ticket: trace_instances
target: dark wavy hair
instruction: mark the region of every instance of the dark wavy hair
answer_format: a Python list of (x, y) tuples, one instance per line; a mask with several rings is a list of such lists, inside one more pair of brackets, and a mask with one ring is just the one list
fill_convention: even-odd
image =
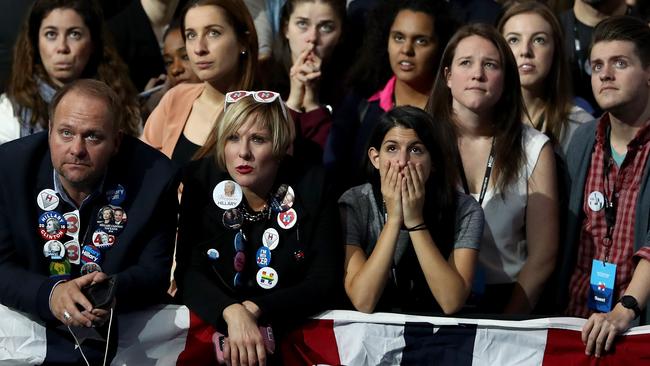
[[(536, 14), (542, 17), (550, 26), (552, 30), (551, 36), (553, 41), (554, 47), (552, 62), (549, 72), (544, 82), (544, 89), (542, 98), (544, 102), (543, 114), (547, 127), (546, 135), (555, 143), (559, 143), (563, 132), (568, 124), (568, 116), (573, 105), (572, 96), (572, 87), (568, 64), (564, 47), (564, 34), (562, 26), (550, 8), (545, 3), (534, 1), (517, 2), (506, 9), (498, 23), (497, 29), (503, 34), (504, 24), (514, 16), (522, 14)], [(531, 120), (532, 124), (536, 122)]]
[(395, 19), (400, 11), (405, 10), (424, 13), (434, 18), (434, 36), (437, 42), (437, 47), (431, 79), (433, 80), (440, 61), (441, 51), (446, 45), (457, 27), (457, 22), (452, 18), (447, 2), (438, 0), (402, 0), (396, 1), (392, 0), (384, 2), (368, 13), (367, 30), (359, 59), (350, 70), (347, 83), (352, 90), (364, 97), (368, 97), (384, 86), (393, 74), (389, 61), (388, 48), (387, 46), (390, 30)]
[[(434, 239), (445, 256), (449, 255), (454, 238), (455, 228), (456, 193), (458, 180), (457, 147), (455, 133), (451, 125), (443, 123), (436, 123), (431, 116), (419, 108), (411, 106), (399, 106), (381, 115), (369, 138), (366, 151), (373, 148), (380, 152), (382, 143), (387, 133), (394, 127), (400, 127), (414, 130), (417, 135), (430, 154), (432, 166), (430, 175), (425, 184), (425, 202), (423, 212), (425, 221), (429, 228), (436, 228), (430, 232)], [(381, 184), (378, 170), (374, 167), (366, 153), (365, 162), (366, 172), (376, 197), (381, 203)]]
[(102, 11), (96, 0), (39, 0), (34, 3), (23, 24), (15, 44), (11, 77), (7, 89), (7, 94), (14, 106), (15, 114), (19, 119), (25, 109), (32, 111), (31, 120), (22, 122), (33, 126), (38, 125), (47, 129), (49, 117), (47, 104), (40, 95), (38, 85), (38, 79), (45, 81), (54, 86), (43, 66), (39, 52), (39, 29), (43, 19), (56, 9), (70, 9), (75, 11), (83, 20), (91, 35), (93, 50), (80, 78), (92, 78), (105, 82), (117, 93), (126, 109), (126, 115), (121, 127), (125, 133), (135, 136), (139, 136), (141, 127), (141, 120), (136, 96), (137, 92), (128, 75), (128, 69), (119, 56), (117, 51), (109, 39), (103, 18)]
[(444, 51), (438, 73), (425, 110), (430, 113), (435, 120), (455, 126), (455, 118), (452, 105), (453, 97), (447, 83), (446, 74), (451, 68), (457, 46), (462, 40), (471, 36), (478, 36), (487, 40), (493, 44), (497, 50), (501, 60), (503, 73), (503, 91), (501, 97), (494, 106), (492, 110), (492, 122), (494, 130), (495, 146), (495, 172), (497, 177), (496, 186), (504, 191), (507, 186), (518, 178), (519, 170), (525, 162), (523, 146), (523, 128), (522, 119), (525, 108), (523, 102), (517, 64), (509, 46), (503, 38), (494, 27), (484, 24), (470, 24), (462, 27), (452, 38)]
[(647, 23), (635, 17), (625, 15), (621, 16), (615, 16), (609, 17), (597, 24), (592, 34), (592, 38), (591, 47), (598, 42), (617, 41), (627, 41), (635, 44), (635, 51), (640, 59), (644, 68), (650, 66), (650, 29)]

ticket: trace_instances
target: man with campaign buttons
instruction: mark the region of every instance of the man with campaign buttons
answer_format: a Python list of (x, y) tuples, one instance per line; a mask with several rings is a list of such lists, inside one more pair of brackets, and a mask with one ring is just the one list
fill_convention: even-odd
[[(589, 318), (582, 330), (582, 339), (586, 346), (585, 354), (599, 357), (611, 350), (615, 337), (634, 324), (646, 306), (650, 293), (650, 244), (647, 239), (650, 223), (650, 184), (648, 159), (650, 155), (650, 29), (645, 22), (628, 16), (615, 16), (602, 21), (595, 27), (590, 55), (592, 90), (596, 100), (605, 113), (599, 119), (583, 125), (576, 130), (567, 154), (567, 166), (571, 182), (569, 194), (564, 256), (560, 266), (561, 295), (567, 315)], [(647, 322), (647, 310), (641, 318), (641, 322)]]
[[(164, 299), (168, 285), (177, 217), (177, 182), (175, 169), (166, 157), (133, 137), (123, 135), (121, 129), (124, 112), (118, 97), (106, 84), (95, 80), (81, 79), (63, 86), (53, 98), (50, 107), (49, 131), (36, 134), (0, 146), (0, 237), (0, 303), (33, 316), (48, 327), (48, 349), (44, 364), (77, 365), (84, 362), (82, 352), (92, 364), (101, 364), (107, 351), (111, 355), (117, 347), (117, 338), (111, 337), (108, 345), (105, 341), (108, 333), (117, 330), (116, 317), (109, 330), (111, 311), (118, 313), (151, 305)], [(108, 275), (114, 278), (114, 308), (95, 308), (82, 291), (86, 286), (107, 284)], [(115, 228), (111, 245), (94, 245), (94, 233), (101, 230), (100, 224), (109, 229)], [(116, 206), (121, 208), (119, 225), (114, 225)], [(129, 225), (124, 225), (125, 211), (129, 211)], [(78, 336), (76, 342), (71, 332)]]

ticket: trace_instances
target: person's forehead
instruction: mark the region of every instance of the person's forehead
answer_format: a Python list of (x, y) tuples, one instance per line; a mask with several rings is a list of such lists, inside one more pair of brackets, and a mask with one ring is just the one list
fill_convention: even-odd
[(611, 41), (603, 41), (595, 43), (592, 47), (591, 52), (591, 59), (594, 60), (600, 59), (604, 60), (617, 57), (638, 58), (638, 54), (634, 43), (630, 41), (620, 40), (613, 40)]
[(53, 125), (64, 124), (71, 124), (82, 130), (86, 129), (91, 130), (101, 129), (107, 132), (113, 129), (113, 124), (111, 120), (112, 114), (110, 113), (107, 101), (101, 97), (88, 95), (74, 91), (71, 91), (63, 97), (55, 108), (52, 118)]

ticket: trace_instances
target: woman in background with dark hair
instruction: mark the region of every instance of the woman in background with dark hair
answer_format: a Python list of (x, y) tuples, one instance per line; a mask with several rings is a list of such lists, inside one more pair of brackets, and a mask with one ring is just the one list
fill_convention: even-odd
[(52, 97), (61, 86), (80, 78), (94, 78), (108, 84), (121, 98), (126, 109), (126, 118), (120, 127), (125, 133), (136, 136), (140, 135), (141, 123), (135, 89), (129, 78), (126, 65), (122, 62), (113, 46), (108, 40), (101, 9), (95, 0), (40, 0), (35, 2), (24, 22), (15, 44), (12, 71), (6, 94), (0, 96), (0, 144), (49, 128), (48, 105)]
[(210, 153), (216, 142), (216, 123), (223, 110), (225, 94), (230, 91), (252, 89), (257, 71), (258, 45), (257, 38), (252, 18), (242, 0), (193, 0), (188, 3), (181, 15), (181, 28), (187, 52), (193, 71), (203, 83), (196, 84), (185, 83), (177, 86), (166, 93), (147, 120), (142, 138), (146, 143), (159, 150), (180, 165), (184, 165), (195, 157), (201, 157)]
[(359, 178), (358, 170), (365, 154), (364, 148), (370, 133), (381, 114), (396, 106), (409, 105), (424, 108), (433, 82), (442, 50), (453, 33), (455, 25), (450, 16), (447, 5), (443, 2), (424, 0), (402, 0), (382, 4), (370, 14), (367, 36), (360, 58), (350, 72), (352, 93), (347, 96), (339, 109), (335, 111), (331, 135), (326, 147), (325, 164), (337, 170), (351, 181), (345, 183), (358, 183)]
[(517, 64), (507, 43), (492, 26), (478, 24), (463, 27), (453, 37), (445, 50), (427, 109), (441, 123), (448, 123), (456, 129), (461, 162), (461, 175), (464, 191), (474, 196), (484, 209), (486, 224), (481, 243), (478, 278), (487, 285), (484, 289), (477, 286), (475, 292), (484, 294), (478, 310), (485, 313), (528, 313), (535, 307), (541, 292), (555, 265), (558, 239), (558, 200), (553, 148), (547, 137), (534, 129), (521, 123), (524, 112)]
[(367, 153), (370, 182), (350, 189), (339, 200), (346, 251), (344, 279), (346, 293), (358, 311), (441, 312), (451, 314), (460, 310), (470, 293), (483, 225), (483, 214), (479, 205), (469, 196), (456, 191), (457, 169), (453, 157), (457, 155), (453, 131), (448, 124), (435, 124), (430, 116), (420, 109), (409, 106), (395, 108), (381, 116), (370, 137)]

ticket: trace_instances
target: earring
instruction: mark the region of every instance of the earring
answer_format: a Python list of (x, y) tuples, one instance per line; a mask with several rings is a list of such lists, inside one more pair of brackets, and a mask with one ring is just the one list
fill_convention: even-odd
[(242, 50), (241, 53), (241, 55), (246, 55), (247, 51), (246, 53), (246, 50)]

